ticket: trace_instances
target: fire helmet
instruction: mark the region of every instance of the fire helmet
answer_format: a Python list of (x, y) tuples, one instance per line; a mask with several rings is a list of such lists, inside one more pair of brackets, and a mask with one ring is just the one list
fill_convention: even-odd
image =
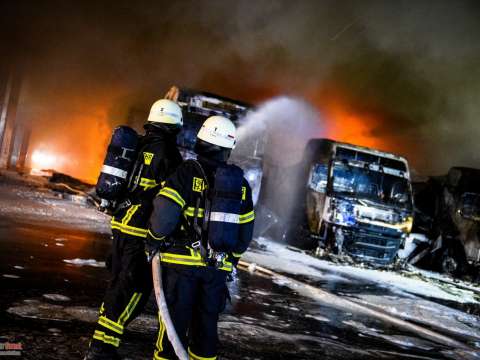
[(204, 122), (202, 126), (197, 135), (197, 139), (199, 139), (209, 144), (218, 146), (225, 149), (234, 149), (236, 142), (236, 128), (232, 121), (224, 117), (220, 116), (211, 116)]
[(174, 125), (179, 127), (183, 126), (183, 120), (182, 111), (180, 107), (176, 102), (166, 99), (160, 99), (155, 102), (152, 106), (148, 118), (148, 122), (154, 124), (161, 124)]

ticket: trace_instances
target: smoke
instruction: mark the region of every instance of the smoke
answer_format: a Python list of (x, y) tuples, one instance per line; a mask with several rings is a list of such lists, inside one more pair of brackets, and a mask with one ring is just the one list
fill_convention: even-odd
[(301, 159), (306, 145), (309, 139), (317, 137), (321, 137), (324, 132), (318, 111), (305, 101), (301, 99), (285, 96), (280, 96), (262, 103), (247, 115), (238, 129), (238, 137), (239, 149), (235, 149), (238, 153), (244, 150), (250, 151), (252, 143), (259, 141), (264, 143), (264, 161), (267, 166), (275, 166), (286, 167), (293, 166), (299, 163)]
[[(480, 99), (480, 38), (479, 3), (474, 1), (317, 1), (222, 1), (218, 0), (77, 2), (61, 1), (25, 1), (0, 3), (0, 38), (5, 59), (22, 66), (28, 89), (23, 96), (18, 118), (33, 125), (32, 149), (46, 142), (53, 151), (64, 153), (78, 147), (68, 158), (75, 158), (78, 165), (68, 171), (77, 176), (97, 171), (101, 160), (87, 166), (91, 158), (101, 159), (110, 128), (127, 120), (131, 109), (147, 109), (171, 84), (204, 90), (254, 103), (282, 94), (305, 98), (324, 114), (324, 127), (329, 137), (381, 148), (407, 156), (411, 164), (421, 173), (442, 173), (455, 164), (480, 167), (480, 128), (477, 124)], [(103, 130), (89, 132), (90, 127)]]
[(253, 111), (248, 114), (238, 130), (238, 141), (239, 147), (235, 149), (234, 156), (251, 154), (253, 148), (258, 147), (258, 143), (263, 144), (263, 177), (261, 193), (261, 199), (262, 205), (271, 210), (282, 220), (290, 219), (296, 203), (297, 189), (306, 185), (302, 182), (301, 172), (303, 168), (301, 162), (305, 148), (309, 139), (322, 137), (325, 131), (322, 118), (318, 111), (305, 101), (297, 98), (282, 96), (267, 101), (261, 104)]

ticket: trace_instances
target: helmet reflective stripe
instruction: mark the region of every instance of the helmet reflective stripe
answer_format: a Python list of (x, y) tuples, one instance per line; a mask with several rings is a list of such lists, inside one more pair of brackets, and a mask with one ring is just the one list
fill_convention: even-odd
[(183, 125), (183, 120), (182, 111), (179, 105), (173, 101), (165, 99), (162, 99), (155, 102), (152, 106), (148, 117), (148, 121), (154, 123), (160, 123), (178, 125)]
[(225, 148), (232, 149), (235, 147), (236, 139), (236, 130), (235, 126), (232, 121), (224, 117), (218, 116), (212, 116), (207, 119), (202, 126), (198, 133), (197, 138), (202, 140), (208, 143), (216, 145)]

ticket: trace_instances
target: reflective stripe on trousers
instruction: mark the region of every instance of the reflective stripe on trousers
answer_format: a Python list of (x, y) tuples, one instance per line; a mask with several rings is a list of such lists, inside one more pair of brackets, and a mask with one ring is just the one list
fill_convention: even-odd
[[(201, 266), (203, 267), (207, 265), (202, 258), (199, 252), (195, 252), (192, 248), (188, 247), (186, 248), (190, 251), (190, 255), (185, 255), (173, 253), (160, 253), (160, 258), (162, 262), (181, 265), (194, 266)], [(231, 272), (233, 269), (233, 265), (231, 262), (224, 260), (223, 266), (218, 269), (221, 270)]]
[[(124, 331), (124, 327), (126, 323), (135, 309), (143, 294), (135, 292), (124, 310), (117, 321), (114, 321), (106, 317), (105, 314), (104, 304), (102, 303), (100, 310), (100, 315), (98, 321), (98, 325), (115, 333), (122, 335)], [(120, 343), (120, 338), (105, 334), (106, 333), (95, 329), (95, 332), (93, 338), (108, 344), (118, 347)]]

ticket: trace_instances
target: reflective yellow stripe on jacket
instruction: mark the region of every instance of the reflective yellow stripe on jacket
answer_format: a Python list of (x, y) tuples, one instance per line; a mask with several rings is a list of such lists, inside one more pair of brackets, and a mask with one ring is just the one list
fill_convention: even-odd
[(117, 221), (113, 216), (110, 224), (112, 229), (116, 229), (124, 233), (134, 236), (145, 238), (147, 237), (147, 229), (132, 226), (128, 225), (133, 216), (137, 212), (141, 205), (140, 204), (136, 205), (133, 205), (129, 208), (124, 216), (121, 221)]
[(170, 199), (176, 203), (182, 208), (184, 207), (186, 203), (184, 199), (182, 197), (175, 189), (168, 187), (164, 187), (159, 191), (158, 195), (164, 196)]
[(240, 214), (239, 220), (239, 224), (243, 224), (248, 223), (254, 220), (255, 218), (254, 210), (251, 211), (245, 214), (241, 215)]
[[(184, 210), (183, 214), (187, 216), (194, 217), (195, 215), (195, 208), (193, 207), (189, 207)], [(205, 212), (203, 208), (198, 208), (198, 217), (203, 217)]]
[(149, 190), (160, 185), (160, 183), (157, 183), (155, 179), (143, 178), (143, 176), (140, 180), (140, 184), (139, 185), (144, 188), (145, 191)]

